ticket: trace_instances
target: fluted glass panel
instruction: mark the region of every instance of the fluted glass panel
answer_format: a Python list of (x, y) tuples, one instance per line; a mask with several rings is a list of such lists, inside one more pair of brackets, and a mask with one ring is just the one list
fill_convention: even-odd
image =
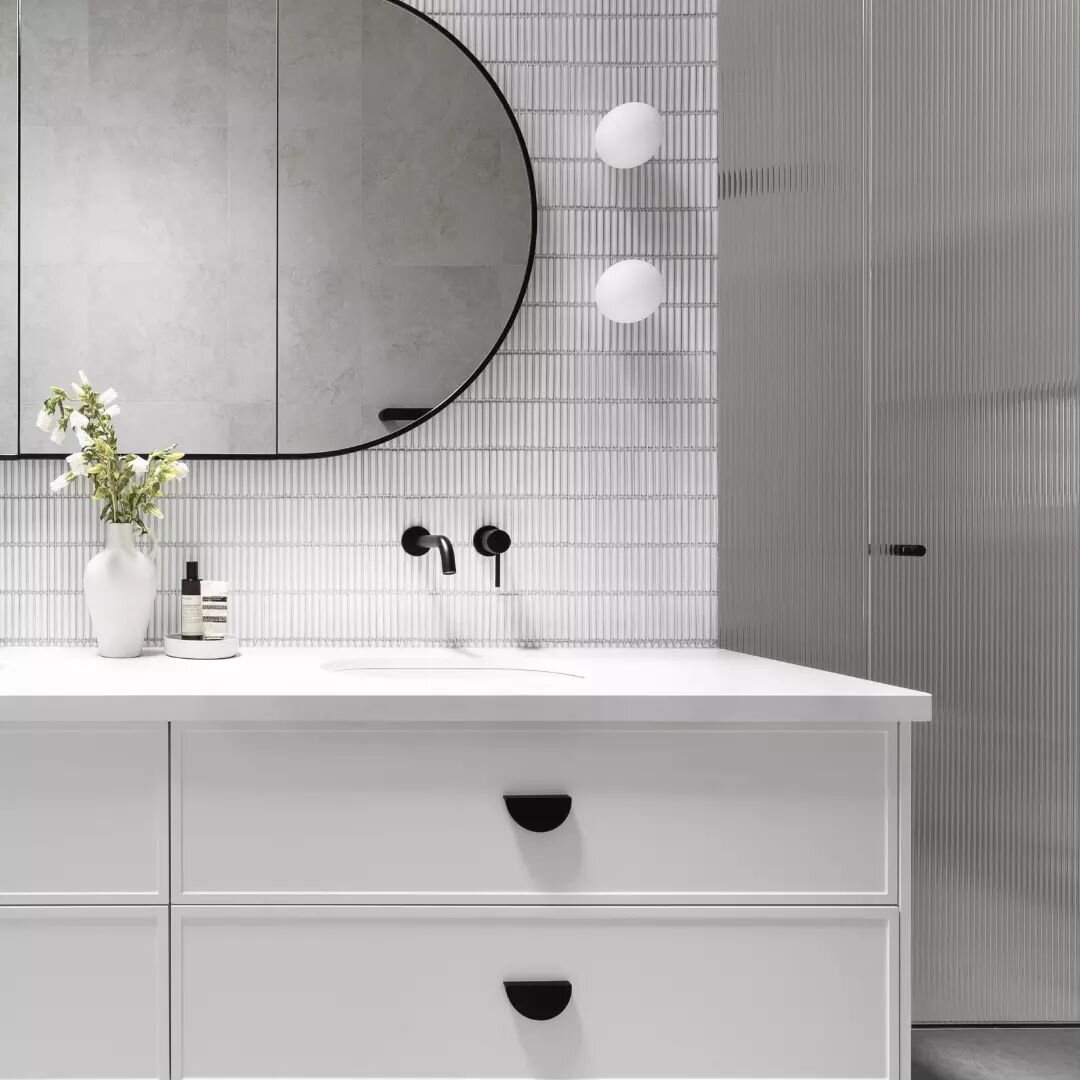
[[(934, 692), (934, 724), (914, 733), (914, 1019), (926, 1021), (1080, 1021), (1080, 606), (1078, 602), (1080, 543), (1080, 362), (1080, 127), (1079, 7), (1074, 0), (875, 0), (873, 20), (873, 539), (871, 675)], [(877, 555), (879, 543), (925, 543), (925, 559)]]
[(19, 185), (18, 168), (18, 0), (0, 0), (0, 456), (18, 453), (18, 223), (17, 210)]
[(720, 0), (720, 166), (719, 327), (721, 534), (719, 575), (722, 643), (730, 647), (856, 674), (866, 673), (867, 540), (865, 418), (867, 204), (865, 27), (862, 0)]
[[(500, 354), (465, 395), (429, 423), (391, 444), (356, 455), (312, 461), (194, 462), (189, 485), (165, 505), (161, 596), (151, 630), (154, 638), (175, 626), (184, 559), (199, 558), (204, 574), (234, 582), (238, 631), (248, 643), (716, 645), (717, 442), (715, 332), (717, 0), (429, 0), (417, 5), (453, 32), (486, 64), (518, 115), (536, 170), (540, 211), (537, 259), (529, 296)], [(81, 596), (81, 571), (102, 540), (85, 499), (47, 494), (54, 463), (0, 461), (0, 642), (88, 642), (90, 631)], [(592, 131), (607, 109), (632, 98), (650, 101), (667, 117), (667, 139), (657, 160), (621, 173), (603, 166), (592, 150)], [(601, 320), (592, 302), (593, 284), (608, 264), (628, 256), (651, 259), (665, 274), (668, 300), (655, 318), (623, 327)], [(416, 522), (449, 535), (458, 547), (458, 575), (444, 579), (430, 559), (411, 559), (399, 548), (401, 531)], [(487, 522), (508, 529), (514, 545), (503, 561), (503, 589), (493, 589), (493, 565), (471, 551), (472, 532)]]

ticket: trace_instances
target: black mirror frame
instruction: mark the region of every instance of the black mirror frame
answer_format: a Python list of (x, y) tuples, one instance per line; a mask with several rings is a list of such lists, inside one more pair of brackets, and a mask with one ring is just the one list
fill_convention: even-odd
[[(506, 113), (519, 145), (528, 180), (531, 216), (529, 249), (521, 287), (507, 321), (491, 349), (470, 375), (453, 393), (419, 417), (380, 437), (363, 443), (335, 450), (301, 453), (243, 454), (185, 454), (185, 460), (301, 460), (327, 458), (348, 455), (392, 441), (426, 423), (458, 398), (481, 374), (499, 352), (519, 314), (531, 281), (536, 251), (538, 220), (538, 208), (534, 169), (525, 139), (515, 114), (501, 89), (485, 66), (460, 39), (428, 15), (411, 6), (406, 0), (383, 0), (407, 11), (435, 29), (455, 45), (483, 76)], [(14, 455), (0, 455), (0, 460), (62, 460), (66, 454), (24, 453), (20, 451)], [(16, 424), (21, 427), (21, 395), (17, 399)], [(17, 376), (17, 386), (21, 391), (21, 380)]]

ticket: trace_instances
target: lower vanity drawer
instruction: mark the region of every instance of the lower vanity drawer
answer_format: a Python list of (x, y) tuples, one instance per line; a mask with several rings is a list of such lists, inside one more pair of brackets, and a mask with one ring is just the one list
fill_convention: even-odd
[(507, 907), (205, 907), (173, 908), (173, 1077), (517, 1078), (536, 1077), (898, 1079), (898, 1014), (897, 910), (891, 908)]
[(790, 903), (896, 903), (897, 761), (894, 725), (797, 730), (780, 725), (690, 730), (509, 727), (372, 730), (363, 726), (195, 724), (173, 724), (173, 901), (179, 903)]
[(167, 907), (9, 907), (0, 907), (0, 1079), (49, 1078), (53, 1080), (114, 1080), (118, 1078), (167, 1078), (169, 1074), (169, 928)]

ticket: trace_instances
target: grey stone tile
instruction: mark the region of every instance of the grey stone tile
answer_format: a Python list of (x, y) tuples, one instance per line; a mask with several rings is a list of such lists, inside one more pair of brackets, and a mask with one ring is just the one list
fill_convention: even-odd
[(87, 254), (98, 262), (167, 260), (223, 264), (228, 241), (227, 133), (225, 127), (163, 127), (100, 128), (95, 132), (88, 181)]
[[(30, 66), (28, 87), (41, 86), (40, 107), (23, 105), (23, 384), (33, 383), (35, 401), (48, 384), (83, 366), (100, 382), (114, 382), (127, 401), (272, 404), (275, 380), (273, 258), (276, 244), (275, 3), (271, 0), (92, 0), (80, 7), (69, 0), (39, 0), (29, 15)], [(267, 438), (233, 419), (228, 426), (260, 452), (268, 452)], [(25, 123), (34, 118), (56, 120), (49, 127)], [(184, 422), (195, 435), (204, 428)]]
[(357, 124), (360, 118), (362, 45), (366, 10), (375, 5), (355, 0), (280, 0), (279, 99), (280, 122), (282, 129), (331, 128)]
[(220, 400), (228, 384), (225, 363), (226, 335), (226, 277), (224, 268), (166, 263), (110, 263), (92, 267), (89, 280), (87, 368), (98, 382), (114, 384), (124, 400), (192, 402)]
[(504, 109), (482, 73), (453, 41), (405, 9), (385, 2), (363, 4), (364, 26), (363, 53), (363, 101), (365, 129), (388, 131), (404, 129), (433, 130), (448, 127), (461, 132), (483, 131), (499, 132), (507, 122)]
[(503, 263), (522, 264), (527, 262), (532, 234), (532, 203), (527, 170), (520, 142), (510, 125), (501, 137), (502, 223), (503, 246), (501, 255)]
[(22, 68), (21, 73), (22, 125), (57, 125), (83, 123), (86, 118), (89, 81), (89, 0), (37, 0), (31, 4), (24, 4), (21, 16), (21, 40)]
[(0, 262), (0, 455), (16, 453), (18, 446), (18, 366), (17, 345), (18, 271), (14, 261)]
[[(282, 9), (280, 364), (282, 450), (303, 451), (354, 445), (387, 433), (377, 411), (389, 405), (435, 404), (452, 394), (483, 360), (502, 331), (517, 296), (528, 249), (529, 206), (527, 177), (508, 116), (484, 77), (453, 42), (403, 8), (379, 3), (356, 5), (345, 18), (338, 0), (303, 5), (287, 0)], [(352, 16), (362, 10), (364, 26), (359, 34)], [(524, 224), (507, 220), (524, 209)]]
[(274, 260), (276, 251), (277, 185), (277, 147), (276, 130), (272, 124), (259, 123), (248, 126), (233, 126), (227, 133), (227, 173), (228, 257), (233, 260)]
[[(274, 406), (209, 403), (140, 402), (128, 400), (115, 422), (121, 451), (144, 453), (174, 444), (187, 453), (197, 452), (228, 454), (274, 454)], [(22, 427), (30, 441), (24, 440), (24, 450), (29, 452), (52, 453), (58, 450), (69, 454), (76, 447), (71, 438), (63, 447), (57, 447), (33, 427), (39, 405), (24, 403), (21, 408)]]
[(506, 309), (499, 290), (498, 268), (397, 268), (381, 266), (362, 270), (350, 267), (282, 270), (280, 284), (280, 438), (282, 451), (326, 450), (367, 442), (388, 432), (377, 413), (387, 406), (435, 405), (454, 393), (484, 359), (505, 323)]
[(282, 268), (279, 283), (279, 444), (282, 452), (311, 452), (355, 445), (364, 441), (360, 406), (363, 396), (363, 371), (360, 361), (363, 309), (355, 302), (362, 288), (359, 269), (346, 267), (334, 269)]
[(0, 455), (16, 453), (18, 446), (18, 359), (17, 350), (18, 328), (18, 223), (17, 208), (18, 186), (18, 0), (0, 0)]
[[(89, 269), (81, 264), (24, 265), (21, 274), (21, 393), (23, 401), (37, 404), (45, 397), (48, 387), (60, 380), (70, 381), (80, 368), (92, 372), (88, 356), (89, 302)], [(28, 433), (24, 427), (24, 442)]]
[(503, 137), (513, 131), (508, 117), (484, 76), (455, 43), (407, 11), (389, 4), (365, 5), (363, 84), (364, 181), (363, 198), (365, 228), (374, 257), (396, 265), (495, 265), (503, 260)]
[(396, 268), (379, 266), (365, 270), (361, 294), (354, 302), (360, 307), (362, 381), (365, 392), (361, 407), (363, 429), (370, 438), (385, 431), (376, 416), (381, 408), (397, 405), (435, 405), (452, 395), (486, 357), (506, 321), (496, 269), (452, 267)]
[(18, 128), (15, 122), (16, 103), (10, 89), (0, 84), (0, 262), (17, 263), (19, 166), (18, 161)]
[(87, 223), (90, 201), (87, 183), (93, 157), (92, 138), (88, 129), (76, 126), (32, 126), (22, 128), (22, 201), (21, 205), (22, 259), (24, 265), (45, 263), (76, 264), (85, 262), (87, 255)]
[(319, 267), (360, 263), (364, 260), (365, 233), (361, 206), (362, 160), (360, 129), (352, 126), (347, 128), (282, 129), (280, 136), (279, 223), (280, 260), (283, 267)]
[(117, 431), (122, 447), (131, 452), (145, 452), (175, 443), (183, 451), (218, 454), (266, 454), (275, 452), (274, 405), (253, 405), (222, 402), (195, 403), (159, 402), (129, 402), (124, 414), (117, 419)]
[(228, 401), (274, 404), (276, 399), (277, 363), (276, 328), (276, 273), (273, 259), (260, 262), (231, 262), (227, 269), (227, 293), (225, 311), (227, 322), (223, 393)]
[(225, 126), (227, 119), (228, 0), (89, 0), (89, 116), (100, 126), (193, 125)]
[(493, 266), (503, 261), (502, 187), (499, 136), (493, 132), (419, 128), (370, 133), (365, 129), (362, 177), (364, 237), (373, 259), (397, 266)]
[(227, 0), (227, 115), (230, 132), (246, 126), (260, 127), (267, 124), (273, 131), (277, 123), (277, 0)]

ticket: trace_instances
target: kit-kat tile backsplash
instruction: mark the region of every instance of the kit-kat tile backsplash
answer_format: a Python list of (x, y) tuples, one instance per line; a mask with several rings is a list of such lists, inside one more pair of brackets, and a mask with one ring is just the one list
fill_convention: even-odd
[[(538, 250), (530, 294), (501, 352), (463, 397), (425, 426), (385, 446), (345, 457), (300, 461), (196, 461), (182, 493), (166, 500), (161, 536), (162, 589), (151, 635), (175, 629), (184, 560), (198, 558), (204, 575), (234, 582), (237, 629), (245, 641), (273, 644), (595, 644), (714, 645), (717, 638), (717, 403), (715, 339), (717, 0), (427, 0), (416, 5), (450, 29), (486, 64), (514, 107), (533, 156), (540, 208)], [(48, 494), (56, 461), (0, 461), (0, 642), (90, 642), (81, 589), (83, 566), (102, 545), (101, 530), (85, 496)], [(667, 140), (659, 158), (638, 170), (610, 171), (591, 152), (592, 131), (605, 110), (632, 98), (650, 101), (667, 117)], [(610, 263), (630, 255), (653, 260), (666, 277), (669, 301), (656, 317), (633, 327), (603, 322), (591, 302), (593, 283)], [(399, 548), (402, 529), (417, 522), (450, 536), (458, 550), (458, 575), (443, 578), (434, 559), (411, 559)], [(508, 529), (514, 546), (503, 562), (503, 589), (493, 589), (493, 566), (471, 549), (472, 532), (487, 522)], [(57, 356), (55, 380), (72, 376)]]

